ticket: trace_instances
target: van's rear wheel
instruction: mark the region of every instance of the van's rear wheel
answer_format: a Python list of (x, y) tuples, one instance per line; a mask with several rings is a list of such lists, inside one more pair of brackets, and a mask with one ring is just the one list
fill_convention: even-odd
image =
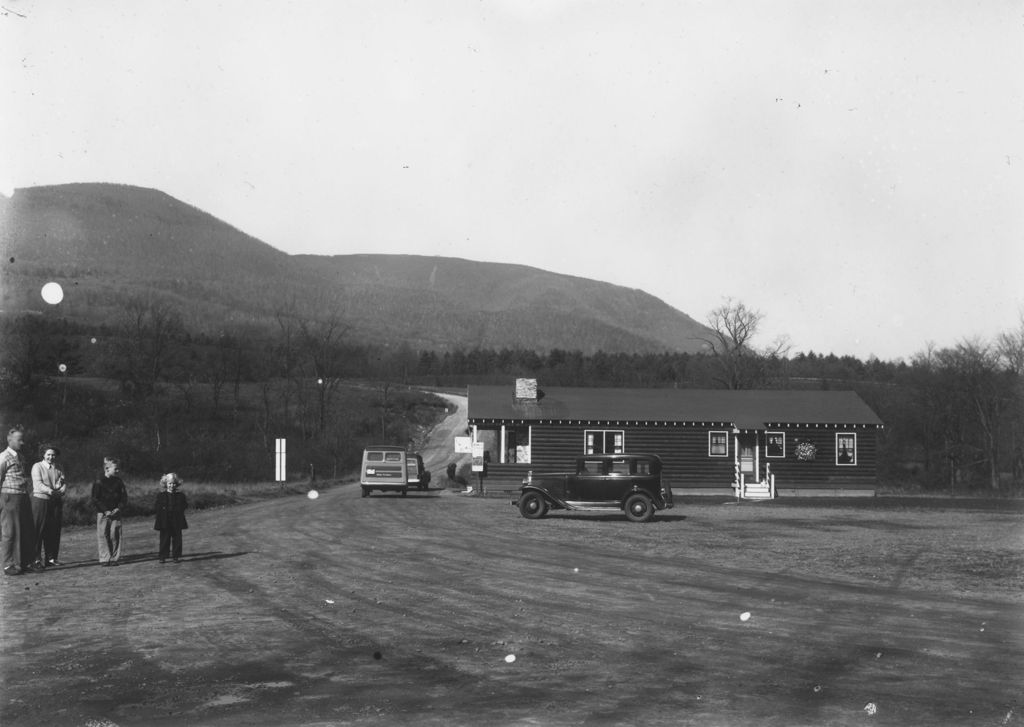
[(624, 504), (624, 511), (628, 520), (635, 522), (647, 522), (651, 520), (655, 509), (653, 503), (649, 497), (643, 494), (636, 493), (627, 498)]
[(540, 493), (534, 492), (527, 492), (521, 496), (518, 505), (521, 514), (524, 518), (531, 519), (538, 519), (544, 517), (548, 509), (548, 504), (546, 500)]

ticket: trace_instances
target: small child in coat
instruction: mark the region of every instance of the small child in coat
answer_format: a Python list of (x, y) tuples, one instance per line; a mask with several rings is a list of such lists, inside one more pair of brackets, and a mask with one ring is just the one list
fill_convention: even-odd
[(181, 484), (181, 480), (176, 473), (167, 473), (160, 480), (162, 490), (156, 494), (156, 517), (154, 529), (160, 531), (159, 550), (159, 562), (164, 564), (170, 554), (175, 563), (179, 563), (182, 555), (182, 531), (188, 528), (185, 513), (187, 502), (185, 495), (177, 490)]

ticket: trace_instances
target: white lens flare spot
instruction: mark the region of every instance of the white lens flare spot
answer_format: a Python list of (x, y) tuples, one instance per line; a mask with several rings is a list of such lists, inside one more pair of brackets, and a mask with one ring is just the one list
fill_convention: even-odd
[(317, 490), (310, 490), (307, 494), (308, 498), (312, 500), (318, 499), (319, 495), (319, 494)]
[(508, 654), (505, 658), (505, 662), (510, 664), (515, 662), (517, 657), (513, 654)]
[(58, 371), (63, 374), (67, 372), (68, 368), (66, 364), (62, 363), (58, 366)]
[(574, 573), (578, 573), (580, 568), (576, 567), (572, 569)]
[(57, 305), (64, 299), (64, 292), (60, 284), (53, 282), (49, 282), (42, 286), (41, 295), (44, 301), (51, 305)]
[(749, 612), (744, 612), (740, 614), (740, 620), (744, 622), (748, 621), (751, 617), (751, 613)]
[(868, 715), (875, 715), (877, 712), (877, 704), (870, 702), (865, 705), (864, 710)]
[(95, 344), (97, 343), (97, 339), (94, 337), (90, 340), (91, 344)]

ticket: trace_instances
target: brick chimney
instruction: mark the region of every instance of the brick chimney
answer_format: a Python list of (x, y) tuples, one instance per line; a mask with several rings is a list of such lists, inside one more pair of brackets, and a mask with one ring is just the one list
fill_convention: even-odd
[(516, 404), (538, 403), (538, 380), (534, 378), (517, 378), (515, 381), (515, 390), (514, 399)]

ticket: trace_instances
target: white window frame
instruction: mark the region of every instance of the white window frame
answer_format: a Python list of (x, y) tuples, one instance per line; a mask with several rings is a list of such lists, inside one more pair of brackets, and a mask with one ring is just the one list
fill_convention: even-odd
[[(605, 454), (622, 454), (626, 452), (625, 441), (625, 429), (586, 429), (584, 432), (584, 455), (588, 455), (599, 454), (594, 452), (588, 442), (588, 435), (600, 433), (603, 439), (606, 434), (610, 433), (614, 435), (617, 434), (621, 437), (621, 451), (601, 452)], [(613, 449), (615, 448), (613, 443)]]
[[(764, 447), (766, 459), (783, 459), (786, 455), (786, 433), (783, 431), (765, 431), (765, 443)], [(768, 438), (775, 435), (781, 435), (782, 439), (782, 454), (774, 454), (776, 455), (769, 454), (769, 448)]]
[[(729, 455), (729, 438), (730, 432), (726, 430), (712, 430), (708, 432), (708, 457), (723, 457), (727, 458)], [(721, 435), (724, 437), (725, 445), (725, 449), (724, 453), (713, 453), (712, 448), (712, 439), (714, 435)]]
[[(847, 467), (852, 467), (857, 466), (858, 461), (857, 434), (854, 432), (837, 432), (835, 436), (835, 462), (836, 466)], [(853, 444), (853, 453), (852, 462), (844, 463), (839, 462), (840, 447), (839, 446), (840, 437), (848, 437), (852, 438)]]

